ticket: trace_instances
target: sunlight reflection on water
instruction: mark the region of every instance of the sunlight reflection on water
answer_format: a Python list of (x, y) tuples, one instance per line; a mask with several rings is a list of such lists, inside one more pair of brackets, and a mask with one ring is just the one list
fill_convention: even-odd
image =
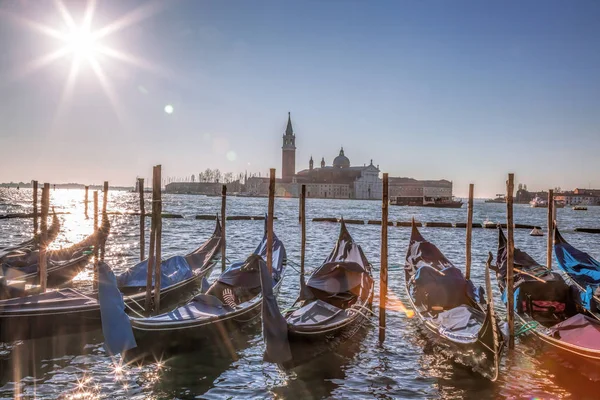
[[(288, 373), (262, 361), (263, 344), (259, 328), (246, 329), (234, 340), (235, 352), (233, 359), (227, 350), (214, 345), (199, 344), (197, 351), (144, 365), (130, 364), (115, 368), (115, 362), (103, 352), (101, 331), (11, 344), (0, 344), (0, 397), (12, 397), (15, 393), (52, 399), (64, 394), (76, 398), (183, 398), (201, 395), (205, 398), (241, 397), (338, 398), (392, 397), (397, 398), (497, 398), (501, 397), (540, 398), (597, 398), (599, 385), (571, 368), (530, 337), (521, 339), (516, 351), (505, 356), (498, 382), (490, 383), (475, 374), (440, 357), (420, 333), (418, 320), (407, 317), (411, 310), (402, 311), (408, 303), (404, 290), (402, 266), (410, 229), (393, 227), (389, 229), (389, 286), (390, 300), (385, 345), (378, 346), (376, 322), (339, 350)], [(195, 214), (214, 214), (220, 210), (220, 197), (164, 195), (164, 211), (185, 215), (184, 220), (163, 219), (163, 253), (165, 257), (185, 253), (204, 241), (212, 231), (215, 222), (192, 219)], [(93, 226), (91, 202), (88, 220), (84, 215), (84, 190), (51, 190), (51, 201), (57, 212), (71, 212), (60, 216), (62, 230), (53, 246), (65, 246), (78, 241), (91, 233)], [(110, 215), (111, 232), (107, 245), (106, 259), (117, 273), (134, 264), (139, 259), (138, 216)], [(380, 218), (381, 206), (377, 201), (309, 200), (307, 204), (307, 218), (337, 216), (366, 220)], [(600, 257), (600, 244), (596, 236), (571, 232), (577, 226), (598, 226), (600, 207), (590, 207), (588, 212), (576, 212), (567, 208), (558, 210), (558, 220), (568, 241)], [(299, 259), (299, 226), (297, 222), (298, 199), (276, 199), (275, 230), (286, 246), (289, 260), (297, 263)], [(227, 221), (228, 256), (231, 260), (244, 259), (262, 237), (262, 221)], [(306, 268), (311, 271), (323, 261), (337, 237), (339, 224), (308, 222)], [(459, 268), (464, 265), (465, 229), (423, 228), (421, 233), (439, 247)], [(408, 222), (413, 215), (420, 221), (466, 221), (466, 209), (450, 210), (390, 207), (390, 220)], [(473, 233), (473, 279), (477, 285), (483, 284), (485, 259), (488, 251), (496, 249), (496, 230), (475, 229)], [(378, 282), (380, 227), (375, 225), (349, 225), (349, 229), (375, 267), (375, 275)], [(0, 246), (18, 243), (31, 237), (32, 222), (25, 219), (0, 220)], [(31, 190), (0, 189), (0, 213), (29, 211), (31, 207)], [(230, 197), (227, 208), (230, 215), (265, 215), (267, 199)], [(545, 238), (530, 237), (527, 230), (516, 230), (515, 243), (539, 261), (545, 261)], [(112, 212), (138, 212), (138, 195), (125, 192), (110, 192), (108, 209)], [(486, 218), (501, 223), (505, 217), (505, 205), (476, 203), (473, 221), (482, 223)], [(515, 209), (516, 222), (546, 226), (546, 210), (517, 205)], [(278, 300), (283, 308), (292, 304), (298, 292), (298, 274), (290, 267)], [(90, 288), (93, 273), (89, 266), (76, 277), (75, 287)], [(498, 292), (494, 287), (498, 315), (504, 315)]]

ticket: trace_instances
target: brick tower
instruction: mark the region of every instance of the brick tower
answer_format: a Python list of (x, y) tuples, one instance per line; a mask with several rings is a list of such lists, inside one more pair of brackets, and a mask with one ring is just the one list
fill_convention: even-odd
[(295, 142), (295, 137), (292, 126), (290, 113), (288, 113), (288, 119), (287, 126), (284, 136), (283, 134), (282, 157), (282, 182), (291, 182), (293, 177), (295, 174), (295, 153), (296, 149)]

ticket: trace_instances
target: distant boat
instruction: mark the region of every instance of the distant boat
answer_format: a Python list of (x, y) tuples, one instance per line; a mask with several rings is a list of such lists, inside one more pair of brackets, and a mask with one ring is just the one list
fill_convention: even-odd
[(589, 209), (585, 206), (575, 206), (571, 209), (578, 211), (586, 211)]
[(534, 208), (547, 208), (548, 206), (548, 202), (540, 197), (537, 196), (529, 202), (530, 206)]
[(540, 229), (536, 227), (535, 229), (534, 227), (530, 233), (530, 236), (544, 236), (543, 231)]
[(439, 197), (417, 196), (413, 197), (403, 196), (398, 196), (390, 198), (390, 205), (407, 206), (420, 206), (424, 207), (445, 208), (462, 208), (463, 202), (459, 200), (456, 200), (452, 197)]
[[(547, 208), (548, 206), (548, 201), (540, 197), (536, 196), (533, 200), (530, 201), (530, 206), (536, 208)], [(565, 207), (565, 203), (563, 201), (555, 200), (554, 203), (555, 208), (563, 208)]]
[(505, 195), (501, 194), (496, 194), (496, 198), (492, 199), (489, 199), (485, 200), (485, 203), (506, 203), (506, 199)]

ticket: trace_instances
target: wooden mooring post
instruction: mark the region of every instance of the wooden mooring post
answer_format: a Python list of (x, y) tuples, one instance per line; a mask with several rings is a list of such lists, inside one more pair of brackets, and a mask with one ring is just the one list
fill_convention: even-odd
[(151, 208), (151, 222), (150, 233), (149, 250), (147, 266), (147, 277), (146, 288), (145, 307), (146, 315), (148, 316), (152, 315), (152, 297), (153, 283), (152, 285), (155, 261), (156, 223), (156, 214), (157, 200), (155, 184), (156, 167), (153, 167), (153, 178), (152, 182), (153, 184)]
[(48, 228), (47, 221), (49, 209), (49, 195), (50, 187), (49, 183), (44, 183), (41, 200), (41, 211), (40, 230), (41, 230), (39, 254), (39, 282), (42, 293), (46, 291), (47, 285), (47, 256), (48, 234)]
[[(108, 218), (107, 211), (108, 192), (109, 188), (109, 182), (105, 180), (103, 187), (103, 198), (102, 215), (102, 219), (103, 225), (106, 218)], [(106, 251), (105, 244), (106, 240), (104, 240), (101, 245), (100, 252), (100, 261), (104, 262), (105, 256), (105, 249)]]
[(88, 198), (89, 192), (89, 186), (86, 185), (85, 187), (84, 202), (84, 211), (85, 217), (87, 220), (88, 216), (88, 210), (89, 196)]
[(33, 187), (33, 236), (35, 237), (38, 233), (38, 181), (34, 180), (32, 183)]
[(388, 208), (389, 204), (388, 193), (388, 173), (383, 173), (383, 180), (382, 207), (381, 240), (381, 251), (380, 285), (379, 318), (379, 342), (383, 343), (385, 339), (386, 321), (386, 307), (388, 283)]
[(306, 223), (305, 212), (306, 190), (306, 185), (301, 185), (300, 208), (300, 213), (299, 211), (301, 226), (301, 243), (300, 266), (300, 286), (301, 294), (303, 293), (305, 285), (305, 261), (306, 239)]
[[(93, 286), (94, 290), (98, 290), (98, 273), (99, 251), (99, 246), (97, 241), (94, 246), (93, 253)], [(93, 191), (93, 222), (94, 232), (97, 233), (99, 228), (98, 214), (99, 208), (98, 191)]]
[(138, 178), (138, 187), (140, 210), (140, 220), (139, 224), (140, 240), (140, 261), (143, 261), (145, 258), (145, 213), (144, 190), (144, 178)]
[(547, 256), (546, 265), (548, 270), (552, 270), (552, 253), (553, 243), (554, 221), (554, 201), (553, 190), (549, 188), (548, 193), (548, 204), (547, 227), (548, 230), (547, 235)]
[(468, 210), (466, 232), (466, 268), (465, 275), (466, 279), (470, 279), (471, 263), (472, 258), (471, 251), (472, 239), (473, 217), (473, 206), (474, 188), (474, 184), (470, 184), (469, 189)]
[(222, 184), (221, 219), (222, 231), (221, 254), (221, 265), (222, 273), (226, 268), (226, 206), (227, 190), (227, 186)]
[(156, 192), (156, 214), (155, 221), (156, 219), (155, 250), (155, 274), (154, 297), (154, 307), (155, 315), (158, 315), (160, 311), (161, 273), (161, 262), (162, 258), (161, 253), (162, 223), (162, 212), (161, 185), (162, 181), (161, 176), (161, 165), (157, 165), (155, 168), (153, 183), (153, 188)]
[(275, 174), (276, 170), (272, 167), (270, 170), (269, 192), (268, 205), (267, 230), (267, 266), (270, 274), (272, 277), (273, 247), (273, 223), (274, 207), (275, 185)]
[(514, 230), (513, 207), (514, 177), (514, 173), (509, 173), (507, 184), (507, 195), (506, 199), (507, 209), (507, 286), (507, 318), (509, 333), (509, 349), (514, 349), (515, 341), (514, 310)]

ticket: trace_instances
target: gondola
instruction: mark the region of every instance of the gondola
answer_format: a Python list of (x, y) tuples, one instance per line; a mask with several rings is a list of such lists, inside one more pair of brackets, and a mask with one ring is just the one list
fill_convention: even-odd
[[(11, 257), (21, 257), (27, 254), (37, 251), (41, 242), (41, 234), (38, 233), (31, 239), (16, 245), (0, 248), (0, 266)], [(48, 230), (47, 237), (47, 242), (48, 244), (55, 240), (60, 230), (60, 222), (55, 212), (53, 211), (52, 223)]]
[(283, 315), (287, 325), (287, 339), (291, 353), (291, 359), (279, 363), (286, 368), (292, 368), (335, 348), (352, 337), (370, 317), (374, 290), (374, 283), (372, 275), (372, 267), (360, 246), (354, 241), (342, 220), (339, 236), (333, 250), (321, 265), (313, 271), (305, 285), (302, 281), (300, 295), (291, 307)]
[(483, 299), (483, 289), (476, 290), (472, 282), (464, 277), (461, 271), (452, 264), (440, 251), (437, 247), (422, 237), (413, 220), (411, 237), (406, 257), (405, 272), (406, 291), (411, 304), (422, 324), (425, 332), (440, 352), (455, 361), (471, 368), (485, 377), (493, 381), (497, 380), (503, 343), (500, 331), (494, 314), (491, 290), (488, 289), (488, 303)]
[[(563, 357), (580, 366), (587, 364), (594, 365), (596, 369), (600, 360), (600, 322), (586, 313), (573, 287), (567, 284), (560, 273), (554, 272), (539, 264), (525, 252), (514, 248), (514, 282), (515, 314), (521, 324), (520, 331), (525, 332), (532, 332), (535, 336), (555, 350)], [(507, 248), (507, 241), (500, 227), (495, 270), (497, 275), (497, 282), (506, 304)], [(560, 259), (559, 252), (556, 257)]]
[[(222, 229), (220, 221), (217, 216), (214, 231), (210, 238), (194, 251), (184, 256), (174, 256), (161, 262), (161, 310), (169, 310), (174, 306), (187, 301), (202, 285), (208, 283), (204, 280), (209, 277), (216, 263), (220, 259), (222, 240)], [(144, 260), (116, 277), (118, 288), (125, 296), (125, 302), (128, 307), (133, 307), (145, 301), (145, 297), (147, 278), (148, 260)], [(154, 275), (151, 282), (154, 286)]]
[[(230, 335), (237, 332), (244, 326), (258, 322), (261, 312), (262, 297), (260, 267), (265, 268), (265, 260), (267, 253), (267, 232), (253, 253), (245, 261), (232, 263), (203, 294), (199, 294), (186, 304), (170, 312), (147, 318), (131, 318), (131, 324), (138, 347), (128, 354), (126, 358), (144, 358), (152, 355), (160, 357), (164, 354), (185, 349), (190, 347), (196, 348), (202, 340), (212, 344), (228, 345)], [(272, 257), (272, 273), (268, 283), (276, 293), (281, 286), (286, 267), (286, 251), (282, 242), (273, 234)]]
[[(0, 342), (6, 342), (87, 331), (98, 328), (100, 324), (100, 309), (97, 292), (86, 293), (70, 288), (66, 288), (36, 295), (0, 301)], [(183, 258), (188, 264), (192, 275), (179, 273), (179, 277), (189, 276), (173, 283), (174, 276), (170, 276), (172, 271), (168, 268), (162, 269), (161, 309), (165, 309), (181, 299), (189, 299), (201, 284), (202, 280), (210, 274), (220, 251), (221, 241), (221, 225), (217, 218), (215, 230), (211, 237), (197, 249), (184, 257), (174, 257), (163, 262), (170, 265), (170, 259)], [(124, 300), (128, 311), (139, 310), (139, 305), (143, 306), (144, 293), (137, 292), (125, 296)], [(116, 278), (116, 281), (126, 282), (135, 275), (131, 273), (138, 270), (134, 267)], [(180, 273), (184, 269), (181, 260), (177, 264), (180, 268)], [(119, 290), (134, 290), (126, 287)]]
[(600, 263), (588, 254), (575, 248), (564, 239), (556, 227), (554, 228), (554, 249), (558, 266), (565, 274), (569, 282), (573, 284), (578, 290), (581, 296), (582, 303), (588, 312), (597, 319), (600, 320)]
[[(51, 288), (60, 286), (72, 280), (85, 267), (92, 256), (94, 246), (100, 246), (104, 244), (108, 236), (110, 229), (110, 223), (108, 218), (104, 218), (100, 228), (82, 241), (64, 249), (50, 250), (47, 253), (47, 287)], [(39, 251), (35, 251), (18, 257), (17, 256), (8, 258), (1, 266), (3, 276), (8, 280), (17, 280), (29, 284), (39, 284)]]

